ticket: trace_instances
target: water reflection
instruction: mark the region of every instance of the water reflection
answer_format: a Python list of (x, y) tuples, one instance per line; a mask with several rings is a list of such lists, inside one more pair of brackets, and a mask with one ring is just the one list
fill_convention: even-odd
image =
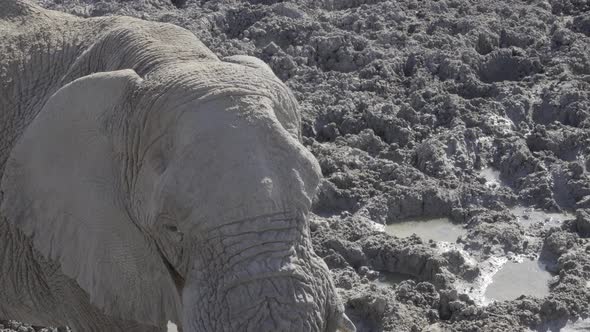
[(573, 332), (590, 331), (590, 318), (586, 319), (582, 319), (574, 322), (570, 322), (565, 325), (561, 330), (560, 332)]
[(516, 216), (518, 222), (525, 227), (529, 227), (539, 222), (543, 222), (543, 227), (547, 228), (560, 226), (563, 222), (563, 221), (574, 218), (572, 214), (565, 212), (545, 212), (545, 211), (528, 207), (517, 205), (517, 206), (510, 208), (509, 212)]
[(381, 271), (378, 278), (373, 282), (379, 286), (384, 287), (388, 287), (397, 285), (402, 282), (408, 280), (415, 280), (415, 277), (407, 274), (401, 273), (397, 273), (387, 272)]
[(466, 230), (461, 225), (453, 224), (449, 218), (438, 218), (434, 219), (415, 219), (398, 222), (386, 225), (385, 227), (385, 231), (390, 234), (399, 237), (407, 237), (415, 234), (425, 241), (430, 240), (448, 242), (454, 243), (458, 237), (466, 234)]
[(527, 259), (522, 262), (508, 262), (493, 276), (491, 284), (487, 288), (484, 296), (488, 299), (498, 301), (512, 300), (522, 295), (532, 296), (542, 298), (549, 294), (549, 283), (553, 276), (545, 269), (545, 265), (537, 260), (531, 260)]

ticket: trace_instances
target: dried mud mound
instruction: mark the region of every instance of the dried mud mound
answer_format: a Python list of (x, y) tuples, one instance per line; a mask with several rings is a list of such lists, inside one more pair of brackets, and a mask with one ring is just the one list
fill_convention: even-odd
[[(180, 25), (194, 32), (218, 55), (248, 54), (264, 59), (298, 96), (304, 120), (304, 143), (319, 160), (325, 178), (315, 201), (312, 225), (315, 248), (330, 267), (350, 315), (360, 331), (478, 331), (559, 330), (566, 322), (590, 315), (590, 62), (590, 2), (585, 0), (513, 1), (424, 0), (420, 1), (341, 0), (299, 1), (249, 0), (174, 1), (38, 0), (42, 6), (83, 16), (127, 15)], [(523, 296), (514, 300), (481, 305), (481, 299), (458, 286), (476, 284), (487, 273), (482, 262), (519, 256), (542, 256), (554, 274), (548, 296), (541, 298)], [(379, 231), (374, 226), (417, 217), (447, 217), (465, 226), (469, 234), (444, 248), (440, 243), (426, 242), (415, 236), (401, 239)], [(573, 216), (558, 227), (522, 226), (510, 208), (523, 205), (554, 212), (567, 211)], [(398, 273), (409, 277), (396, 285), (382, 286), (375, 282), (379, 274)], [(492, 182), (483, 172), (491, 169), (499, 175)]]

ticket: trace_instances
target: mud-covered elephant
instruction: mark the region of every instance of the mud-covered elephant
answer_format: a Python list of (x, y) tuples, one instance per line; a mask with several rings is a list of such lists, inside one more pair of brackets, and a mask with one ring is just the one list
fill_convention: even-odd
[(21, 320), (39, 325), (68, 325), (77, 331), (163, 331), (169, 319), (186, 331), (351, 331), (355, 328), (346, 317), (325, 264), (312, 250), (307, 215), (321, 174), (316, 160), (300, 143), (298, 105), (292, 94), (262, 61), (242, 55), (221, 60), (188, 31), (175, 26), (122, 17), (82, 19), (43, 9), (23, 0), (0, 0), (0, 170), (1, 180), (0, 231), (0, 317)]

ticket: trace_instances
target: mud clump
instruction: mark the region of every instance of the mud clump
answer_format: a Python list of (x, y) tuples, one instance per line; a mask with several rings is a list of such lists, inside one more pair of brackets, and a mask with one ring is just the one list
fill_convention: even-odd
[[(365, 0), (273, 1), (188, 0), (172, 2), (165, 0), (125, 1), (37, 0), (43, 6), (81, 16), (127, 15), (180, 25), (194, 32), (208, 47), (221, 56), (244, 54), (261, 57), (293, 91), (301, 104), (304, 143), (318, 159), (324, 178), (313, 206), (312, 229), (315, 250), (328, 264), (347, 311), (360, 331), (506, 331), (559, 329), (571, 320), (590, 316), (590, 213), (590, 54), (590, 2), (585, 0), (509, 1), (428, 0), (420, 1)], [(541, 256), (553, 276), (547, 297), (537, 298), (528, 295), (483, 306), (478, 296), (502, 263), (513, 258)], [(448, 218), (468, 233), (453, 243), (429, 242), (417, 236), (401, 238), (383, 233), (378, 226), (415, 218)], [(569, 213), (573, 217), (555, 224), (541, 222), (523, 223), (509, 210), (517, 205), (548, 213)], [(405, 274), (409, 279), (379, 287), (376, 281), (385, 273)], [(493, 170), (494, 181), (485, 178), (485, 169)], [(480, 291), (467, 294), (470, 287)]]
[(50, 327), (44, 327), (24, 324), (13, 320), (0, 320), (0, 331), (8, 331), (8, 332), (12, 331), (23, 332), (71, 332), (70, 328), (64, 327), (56, 327), (58, 328)]
[(481, 81), (487, 83), (507, 81), (519, 81), (533, 74), (544, 71), (538, 58), (531, 59), (517, 49), (513, 48), (514, 49), (502, 49), (492, 52), (482, 64), (480, 70), (479, 74)]

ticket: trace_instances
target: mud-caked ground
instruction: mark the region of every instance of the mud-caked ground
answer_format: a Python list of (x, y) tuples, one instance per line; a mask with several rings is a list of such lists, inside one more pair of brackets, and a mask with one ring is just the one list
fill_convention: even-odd
[[(302, 107), (304, 143), (318, 159), (325, 177), (315, 200), (311, 222), (315, 250), (328, 264), (350, 317), (361, 331), (557, 331), (569, 321), (585, 318), (590, 314), (590, 77), (590, 1), (586, 0), (423, 0), (393, 1), (365, 0), (237, 1), (227, 0), (193, 1), (37, 0), (43, 6), (81, 16), (126, 15), (176, 24), (192, 31), (219, 56), (246, 54), (262, 58), (295, 93)], [(490, 302), (481, 294), (502, 260), (539, 256), (553, 275), (546, 297), (522, 296), (510, 301)], [(390, 224), (413, 218), (448, 218), (467, 229), (455, 243), (438, 243), (415, 237), (398, 238), (382, 231), (378, 224)], [(548, 225), (542, 219), (526, 224), (513, 213), (518, 208), (533, 207), (538, 211), (563, 212), (564, 222)], [(407, 276), (406, 280), (384, 285), (377, 282), (387, 272)]]

